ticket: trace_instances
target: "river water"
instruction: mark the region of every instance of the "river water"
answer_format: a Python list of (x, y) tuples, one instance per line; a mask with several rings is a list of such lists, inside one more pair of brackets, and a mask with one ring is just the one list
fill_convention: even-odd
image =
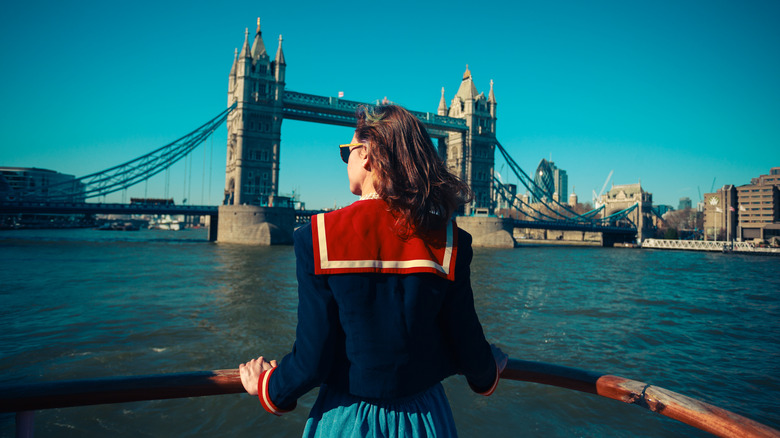
[[(231, 368), (260, 354), (281, 359), (294, 341), (297, 299), (293, 247), (258, 247), (208, 243), (205, 230), (123, 232), (84, 230), (21, 230), (0, 232), (0, 384), (194, 371)], [(631, 378), (694, 397), (780, 429), (780, 257), (584, 247), (537, 247), (506, 250), (476, 249), (471, 271), (476, 305), (488, 338), (515, 358), (552, 363)], [(489, 399), (472, 394), (462, 377), (452, 377), (444, 382), (461, 436), (532, 437), (662, 436), (667, 437), (708, 436), (693, 428), (641, 408), (597, 396), (533, 383), (504, 381)], [(243, 394), (37, 411), (35, 418), (35, 434), (48, 437), (93, 436), (299, 436), (317, 390), (302, 398), (296, 411), (278, 418), (264, 412), (256, 398)], [(14, 414), (0, 414), (0, 436), (13, 436)]]

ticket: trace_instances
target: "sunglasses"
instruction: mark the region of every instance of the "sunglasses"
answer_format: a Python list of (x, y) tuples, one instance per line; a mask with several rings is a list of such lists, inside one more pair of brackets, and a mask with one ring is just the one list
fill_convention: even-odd
[(350, 144), (343, 144), (339, 146), (340, 150), (340, 156), (344, 163), (348, 163), (349, 157), (352, 151), (360, 147), (364, 147), (366, 145), (362, 143), (352, 143)]

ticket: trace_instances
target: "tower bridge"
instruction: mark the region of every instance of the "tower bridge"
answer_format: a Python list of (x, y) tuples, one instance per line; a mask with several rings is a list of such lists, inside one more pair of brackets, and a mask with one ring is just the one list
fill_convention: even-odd
[[(352, 127), (356, 125), (355, 113), (359, 106), (372, 104), (308, 94), (286, 90), (286, 72), (287, 66), (281, 35), (273, 59), (267, 50), (259, 20), (252, 39), (247, 28), (241, 50), (236, 49), (228, 80), (228, 106), (236, 106), (227, 118), (228, 136), (225, 193), (223, 205), (270, 205), (279, 192), (280, 147), (281, 127), (284, 119), (288, 119)], [(432, 137), (437, 139), (439, 155), (447, 162), (449, 169), (471, 186), (475, 201), (464, 210), (467, 215), (476, 209), (489, 209), (491, 205), (491, 179), (493, 172), (497, 104), (491, 83), (489, 96), (478, 92), (467, 66), (457, 93), (448, 106), (443, 91), (436, 113), (412, 111), (425, 125)]]
[[(227, 155), (224, 196), (212, 226), (218, 222), (218, 241), (270, 244), (290, 242), (296, 214), (278, 206), (285, 204), (285, 199), (279, 197), (279, 182), (281, 127), (285, 119), (352, 127), (356, 125), (356, 111), (360, 105), (371, 106), (375, 104), (286, 90), (286, 61), (280, 36), (274, 58), (266, 51), (259, 20), (252, 41), (247, 28), (241, 50), (236, 49), (228, 80), (227, 109), (195, 131), (170, 144), (127, 163), (78, 179), (64, 189), (81, 193), (62, 193), (59, 200), (77, 201), (118, 191), (145, 180), (167, 168), (193, 150), (224, 121), (227, 125)], [(467, 65), (458, 89), (448, 105), (443, 87), (436, 113), (411, 111), (426, 127), (436, 145), (439, 154), (453, 173), (469, 184), (475, 199), (464, 208), (464, 224), (469, 216), (488, 216), (491, 212), (503, 187), (494, 180), (495, 150), (499, 150), (517, 177), (534, 193), (538, 187), (507, 153), (496, 139), (497, 104), (491, 79), (488, 95), (479, 92)], [(512, 236), (512, 228), (540, 228), (611, 233), (604, 241), (633, 240), (639, 220), (633, 221), (627, 215), (643, 202), (643, 198), (626, 207), (596, 219), (597, 211), (578, 215), (556, 200), (546, 208), (558, 216), (534, 217), (533, 222), (496, 219), (484, 228)], [(482, 225), (487, 219), (483, 217), (474, 222)], [(213, 210), (206, 209), (214, 219)]]

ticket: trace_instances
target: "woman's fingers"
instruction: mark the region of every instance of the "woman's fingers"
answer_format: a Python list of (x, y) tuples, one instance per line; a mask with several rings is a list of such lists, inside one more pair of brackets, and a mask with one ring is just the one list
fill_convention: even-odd
[(265, 360), (261, 356), (256, 359), (253, 359), (244, 364), (239, 364), (239, 371), (242, 384), (245, 390), (251, 395), (258, 395), (258, 384), (260, 375), (264, 369)]

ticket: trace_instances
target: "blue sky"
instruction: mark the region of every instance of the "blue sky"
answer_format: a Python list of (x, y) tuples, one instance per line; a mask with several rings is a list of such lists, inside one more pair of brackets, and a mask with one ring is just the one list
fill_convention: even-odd
[[(780, 1), (662, 1), (406, 2), (265, 2), (143, 1), (34, 1), (7, 3), (0, 19), (0, 112), (0, 166), (38, 167), (81, 176), (134, 159), (186, 134), (226, 108), (228, 79), (234, 48), (240, 48), (247, 26), (252, 35), (259, 15), (267, 49), (274, 54), (281, 34), (287, 63), (287, 89), (332, 97), (343, 90), (345, 99), (371, 102), (384, 97), (414, 110), (436, 112), (442, 86), (448, 103), (456, 92), (467, 63), (479, 92), (487, 93), (492, 78), (498, 106), (497, 137), (526, 172), (532, 173), (542, 158), (552, 159), (567, 175), (581, 201), (589, 201), (613, 169), (613, 184), (641, 183), (658, 204), (676, 205), (682, 196), (697, 201), (700, 195), (725, 184), (744, 185), (780, 162)], [(309, 208), (343, 206), (355, 200), (348, 190), (345, 167), (338, 157), (335, 145), (350, 141), (351, 129), (286, 120), (282, 127), (280, 192), (297, 192)], [(218, 204), (224, 187), (226, 131), (224, 127), (195, 151), (186, 168), (183, 160), (170, 171), (168, 195), (179, 202)], [(166, 194), (164, 173), (108, 200)], [(496, 168), (508, 182), (517, 182), (497, 156)]]

